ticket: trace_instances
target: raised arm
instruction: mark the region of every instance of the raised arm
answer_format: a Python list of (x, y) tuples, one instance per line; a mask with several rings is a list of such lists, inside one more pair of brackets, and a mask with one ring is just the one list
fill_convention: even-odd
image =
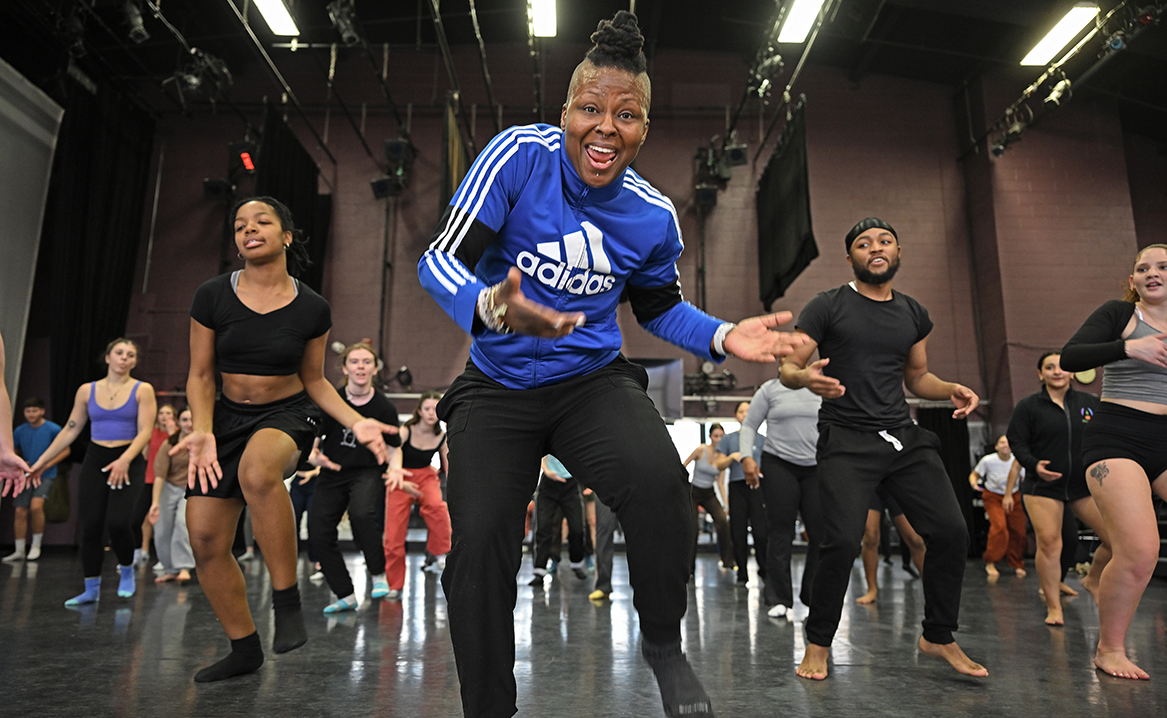
[(68, 420), (65, 425), (50, 445), (31, 467), (31, 473), (39, 475), (48, 467), (49, 463), (73, 443), (79, 435), (88, 419), (87, 408), (91, 384), (87, 383), (80, 385), (75, 394), (75, 401)]
[(904, 375), (905, 386), (918, 398), (930, 400), (950, 400), (956, 408), (952, 415), (954, 419), (965, 418), (979, 404), (979, 398), (971, 389), (957, 383), (943, 381), (929, 371), (926, 352), (927, 336), (912, 346), (905, 364)]

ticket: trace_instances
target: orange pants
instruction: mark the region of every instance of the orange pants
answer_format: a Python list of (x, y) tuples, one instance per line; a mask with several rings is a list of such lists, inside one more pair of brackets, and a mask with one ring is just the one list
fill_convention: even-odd
[(1026, 544), (1026, 516), (1022, 506), (1022, 500), (1020, 492), (1014, 493), (1014, 508), (1008, 515), (1004, 510), (1002, 504), (1003, 495), (996, 494), (984, 489), (982, 495), (985, 510), (990, 522), (987, 544), (983, 558), (985, 562), (994, 563), (1005, 558), (1012, 568), (1022, 568), (1024, 564), (1024, 552)]
[(386, 574), (390, 589), (401, 590), (404, 584), (405, 570), (406, 538), (410, 511), (415, 500), (421, 505), (420, 512), (428, 528), (427, 551), (435, 556), (448, 553), (451, 547), (451, 523), (446, 502), (442, 500), (440, 482), (437, 471), (432, 466), (419, 469), (410, 469), (412, 476), (406, 478), (417, 485), (422, 495), (417, 499), (402, 489), (386, 492), (386, 501), (384, 547), (386, 559)]

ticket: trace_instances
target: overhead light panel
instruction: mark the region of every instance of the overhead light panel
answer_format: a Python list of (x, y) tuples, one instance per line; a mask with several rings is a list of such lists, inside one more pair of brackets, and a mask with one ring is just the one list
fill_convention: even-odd
[(1024, 66), (1045, 66), (1053, 59), (1055, 55), (1077, 36), (1099, 13), (1099, 8), (1091, 3), (1079, 3), (1069, 10), (1063, 18), (1025, 57), (1020, 64)]
[(530, 9), (532, 21), (533, 35), (537, 37), (555, 37), (557, 33), (557, 24), (555, 0), (530, 0)]
[(282, 0), (254, 0), (255, 5), (268, 25), (272, 33), (278, 36), (298, 36), (300, 32)]
[(819, 14), (825, 0), (793, 0), (793, 4), (789, 8), (785, 19), (780, 30), (777, 42), (782, 43), (799, 44), (805, 41)]

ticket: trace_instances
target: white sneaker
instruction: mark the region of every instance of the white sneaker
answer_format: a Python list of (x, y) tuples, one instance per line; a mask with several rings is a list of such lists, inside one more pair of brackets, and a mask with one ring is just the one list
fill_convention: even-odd
[(34, 561), (38, 559), (41, 555), (41, 546), (34, 545), (28, 550), (27, 560)]
[(25, 560), (25, 556), (18, 551), (14, 551), (13, 553), (3, 557), (0, 561), (8, 563), (16, 563)]
[(788, 608), (781, 604), (776, 604), (767, 611), (767, 615), (772, 618), (779, 618), (786, 617), (788, 613)]

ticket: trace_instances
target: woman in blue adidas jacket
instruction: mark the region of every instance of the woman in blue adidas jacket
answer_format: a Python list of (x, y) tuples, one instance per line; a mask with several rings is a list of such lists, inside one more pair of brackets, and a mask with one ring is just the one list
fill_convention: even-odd
[(618, 515), (626, 536), (630, 577), (643, 638), (642, 652), (655, 671), (667, 715), (712, 716), (710, 701), (680, 650), (680, 622), (686, 610), (689, 548), (693, 529), (686, 473), (657, 410), (645, 392), (647, 374), (622, 356), (616, 309), (622, 292), (627, 292), (638, 322), (651, 332), (706, 359), (719, 361), (728, 355), (768, 363), (789, 352), (799, 339), (770, 329), (790, 320), (789, 312), (753, 318), (734, 325), (709, 316), (682, 300), (676, 263), (683, 247), (676, 212), (669, 200), (628, 167), (647, 136), (650, 89), (636, 16), (622, 11), (591, 36), (596, 45), (573, 73), (559, 128), (546, 125), (517, 126), (497, 135), (478, 157), (451, 202), (418, 266), (421, 284), (473, 339), (468, 366), (439, 403), (439, 415), (448, 425), (449, 457), (448, 501), (453, 525), (453, 546), (442, 578), (466, 716), (512, 716), (516, 711), (513, 615), (526, 507), (538, 477), (541, 456), (553, 454)]

